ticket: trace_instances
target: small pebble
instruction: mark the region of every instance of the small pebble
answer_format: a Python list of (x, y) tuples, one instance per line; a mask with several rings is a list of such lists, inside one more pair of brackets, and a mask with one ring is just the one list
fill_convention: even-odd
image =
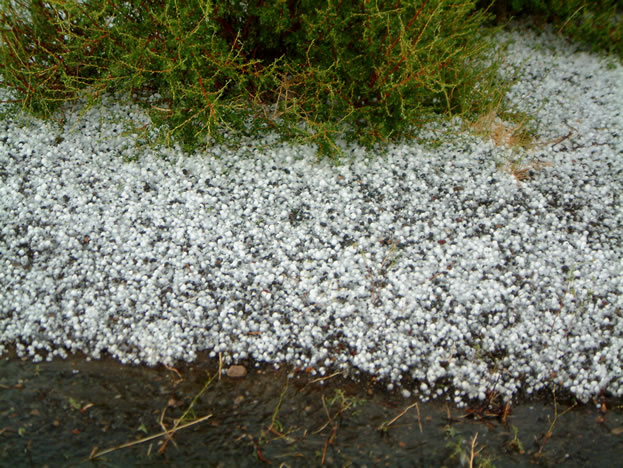
[(229, 367), (227, 371), (227, 376), (231, 378), (241, 378), (246, 376), (247, 374), (247, 370), (244, 366), (240, 365), (234, 365), (230, 367)]

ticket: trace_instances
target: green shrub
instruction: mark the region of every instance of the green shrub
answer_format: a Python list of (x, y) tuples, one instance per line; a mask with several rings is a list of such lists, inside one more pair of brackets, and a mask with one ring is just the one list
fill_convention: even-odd
[(486, 11), (475, 9), (475, 1), (368, 0), (146, 0), (122, 3), (112, 0), (31, 0), (2, 0), (0, 59), (4, 86), (17, 90), (23, 107), (44, 117), (83, 97), (94, 103), (105, 93), (126, 93), (146, 106), (155, 125), (165, 124), (167, 141), (180, 140), (190, 150), (229, 133), (235, 134), (275, 130), (285, 138), (315, 143), (323, 155), (339, 155), (335, 140), (340, 136), (369, 145), (405, 136), (435, 113), (485, 113), (490, 102), (499, 100), (500, 82), (491, 83), (500, 62), (486, 58), (492, 49), (484, 24), (490, 19)]
[[(595, 50), (599, 50), (618, 55), (623, 60), (623, 0), (494, 0), (493, 10), (500, 21), (505, 21), (510, 16), (516, 16), (538, 15), (542, 20), (553, 23), (563, 33), (572, 39), (589, 45)], [(479, 6), (484, 7), (490, 5), (490, 0), (478, 1)]]

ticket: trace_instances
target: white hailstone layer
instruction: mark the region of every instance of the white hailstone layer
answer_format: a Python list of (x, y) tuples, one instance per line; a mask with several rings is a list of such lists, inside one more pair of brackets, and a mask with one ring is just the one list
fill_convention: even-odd
[[(509, 94), (519, 107), (535, 114), (541, 143), (531, 150), (512, 150), (458, 131), (460, 123), (429, 129), (448, 142), (432, 150), (414, 143), (396, 144), (370, 159), (361, 148), (347, 147), (354, 159), (336, 167), (315, 161), (313, 147), (278, 145), (274, 136), (248, 142), (237, 152), (214, 146), (208, 155), (184, 157), (175, 149), (148, 150), (137, 135), (123, 135), (123, 121), (149, 122), (140, 110), (111, 100), (80, 118), (70, 117), (64, 129), (22, 116), (8, 116), (0, 124), (0, 353), (13, 343), (20, 355), (38, 359), (80, 351), (97, 358), (105, 351), (125, 363), (169, 363), (194, 359), (198, 352), (222, 353), (227, 363), (245, 359), (314, 367), (320, 374), (336, 368), (370, 372), (407, 395), (415, 394), (427, 399), (445, 395), (459, 402), (497, 392), (508, 400), (519, 392), (528, 395), (556, 383), (584, 401), (601, 392), (623, 396), (623, 210), (620, 202), (623, 191), (623, 69), (603, 58), (575, 50), (552, 35), (535, 36), (523, 31), (500, 36), (511, 40), (509, 64), (521, 64), (523, 76)], [(533, 169), (531, 178), (520, 181), (498, 167), (501, 159), (518, 156), (547, 163)]]

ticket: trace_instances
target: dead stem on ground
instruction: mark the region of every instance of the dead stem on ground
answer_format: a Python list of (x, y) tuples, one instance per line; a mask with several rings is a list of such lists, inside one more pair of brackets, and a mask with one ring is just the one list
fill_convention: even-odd
[(577, 406), (577, 402), (574, 402), (573, 405), (568, 408), (559, 414), (558, 411), (558, 403), (556, 397), (556, 386), (555, 383), (552, 390), (554, 402), (554, 417), (547, 431), (543, 436), (539, 449), (535, 454), (535, 458), (539, 458), (542, 456), (543, 450), (547, 442), (552, 436), (555, 425), (559, 418), (570, 411)]
[(338, 371), (328, 376), (320, 377), (312, 380), (305, 385), (305, 387), (312, 384), (319, 382), (328, 380), (334, 377), (339, 375), (343, 375), (343, 373), (342, 371)]
[(184, 380), (180, 372), (175, 368), (171, 366), (165, 365), (164, 367), (168, 370), (176, 375), (177, 375), (177, 380), (174, 380), (173, 384), (176, 385), (183, 381)]
[(482, 421), (489, 425), (488, 419), (499, 419), (502, 423), (506, 424), (508, 416), (512, 413), (512, 408), (510, 402), (503, 403), (505, 402), (496, 403), (500, 395), (494, 390), (487, 391), (487, 399), (481, 404), (477, 406), (473, 406), (466, 408), (465, 413), (461, 418), (467, 418), (469, 417), (479, 421)]
[(513, 125), (501, 119), (498, 115), (496, 109), (493, 109), (479, 118), (469, 126), (477, 135), (490, 137), (494, 141), (497, 146), (520, 147), (529, 148), (533, 146), (533, 140), (529, 133), (525, 128), (528, 118), (523, 118), (518, 124)]
[[(482, 137), (488, 137), (499, 147), (532, 149), (558, 145), (578, 131), (567, 122), (565, 122), (570, 130), (568, 134), (546, 141), (536, 141), (530, 131), (525, 128), (529, 117), (524, 117), (519, 123), (513, 124), (501, 119), (497, 113), (497, 109), (493, 109), (487, 113), (481, 116), (474, 122), (469, 125), (470, 130)], [(546, 167), (551, 167), (553, 163), (546, 161), (526, 161), (522, 157), (509, 160), (501, 165), (502, 170), (511, 174), (519, 182), (529, 180), (539, 171)]]
[(478, 445), (476, 442), (478, 436), (478, 432), (476, 432), (471, 440), (470, 456), (469, 461), (469, 468), (473, 468), (475, 459), (482, 451), (484, 448), (484, 446), (477, 449)]
[(337, 424), (332, 427), (332, 430), (325, 442), (321, 459), (321, 465), (324, 465), (326, 457), (326, 453), (329, 445), (331, 445), (335, 439), (335, 438), (337, 431)]
[(156, 434), (134, 441), (126, 443), (116, 447), (110, 448), (102, 451), (98, 451), (96, 446), (92, 451), (89, 460), (92, 460), (112, 452), (137, 445), (164, 436), (171, 436), (176, 432), (202, 422), (212, 417), (214, 415), (210, 414), (185, 424), (181, 425), (169, 430)]
[[(167, 407), (164, 407), (159, 419), (159, 423), (163, 431), (157, 434), (143, 438), (101, 451), (98, 451), (98, 447), (93, 448), (89, 457), (89, 461), (112, 452), (137, 445), (163, 436), (166, 438), (157, 453), (162, 454), (170, 441), (177, 447), (177, 445), (173, 439), (173, 435), (178, 431), (204, 421), (212, 417), (212, 414), (195, 419), (185, 424), (181, 424), (192, 410), (199, 397), (207, 390), (216, 376), (214, 374), (206, 383), (200, 392), (196, 394), (188, 407), (184, 412), (181, 417), (175, 420), (172, 428), (168, 429), (164, 423), (164, 419)], [(177, 374), (181, 377), (180, 373), (176, 371)], [(149, 450), (151, 453), (151, 444)]]
[(296, 440), (285, 433), (284, 434), (282, 425), (278, 420), (278, 415), (285, 396), (289, 387), (289, 378), (286, 378), (286, 384), (280, 395), (279, 400), (274, 410), (271, 418), (271, 422), (267, 428), (262, 430), (257, 440), (249, 433), (248, 437), (252, 442), (256, 451), (256, 454), (259, 460), (266, 464), (272, 464), (272, 462), (264, 456), (262, 449), (265, 444), (265, 440), (268, 433), (272, 434), (283, 440), (287, 443), (294, 443)]
[(418, 422), (420, 433), (424, 432), (423, 431), (420, 414), (419, 406), (417, 401), (406, 408), (404, 410), (391, 420), (383, 423), (377, 427), (377, 430), (384, 432), (386, 432), (393, 423), (406, 414), (409, 410), (415, 406), (417, 411), (418, 418)]
[(532, 179), (537, 171), (539, 171), (546, 167), (550, 167), (554, 165), (547, 161), (537, 161), (539, 160), (523, 162), (520, 157), (520, 159), (509, 161), (502, 165), (502, 169), (510, 174), (519, 182)]

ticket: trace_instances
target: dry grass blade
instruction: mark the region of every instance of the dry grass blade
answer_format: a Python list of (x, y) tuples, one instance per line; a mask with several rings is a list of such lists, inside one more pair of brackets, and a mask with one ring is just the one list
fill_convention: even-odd
[(312, 380), (306, 384), (306, 386), (315, 383), (328, 380), (336, 376), (341, 375), (344, 373), (342, 372), (336, 372), (328, 376), (322, 377), (317, 378)]
[(525, 163), (520, 162), (522, 161), (513, 161), (506, 163), (503, 167), (504, 170), (512, 175), (519, 182), (530, 179), (534, 176), (535, 172), (540, 170), (546, 167), (551, 167), (552, 163), (548, 162), (538, 161), (532, 161)]
[(312, 434), (317, 434), (321, 432), (331, 423), (332, 419), (329, 411), (326, 405), (326, 403), (324, 395), (321, 396), (321, 402), (322, 400), (323, 407), (327, 416), (327, 422)]
[(177, 379), (174, 381), (174, 385), (176, 385), (184, 380), (183, 376), (181, 374), (176, 368), (166, 365), (164, 367), (168, 370), (176, 375), (177, 375)]
[(524, 147), (528, 148), (533, 145), (532, 140), (525, 128), (526, 123), (525, 119), (515, 125), (510, 124), (499, 117), (495, 109), (492, 110), (481, 116), (471, 125), (471, 129), (478, 135), (487, 136), (493, 140), (497, 146), (518, 147)]
[(416, 408), (418, 420), (418, 424), (420, 432), (421, 433), (423, 433), (423, 428), (421, 420), (421, 415), (418, 403), (416, 401)]
[(273, 412), (270, 425), (266, 429), (261, 431), (257, 448), (259, 455), (259, 448), (263, 441), (267, 433), (271, 433), (275, 435), (289, 443), (293, 442), (295, 440), (282, 433), (280, 429), (281, 425), (278, 420), (278, 415), (289, 387), (289, 378), (287, 378), (285, 386), (282, 391), (280, 395), (279, 400)]
[(168, 436), (180, 430), (194, 425), (204, 421), (212, 417), (214, 415), (210, 414), (205, 416), (167, 431), (156, 434), (131, 442), (126, 443), (116, 447), (111, 448), (98, 452), (94, 449), (90, 455), (89, 460), (93, 460), (94, 459), (115, 451), (131, 447), (164, 436)]
[(297, 441), (293, 438), (279, 431), (271, 424), (271, 426), (269, 426), (268, 431), (275, 435), (286, 442), (287, 443), (291, 444)]
[(471, 441), (470, 455), (469, 462), (469, 468), (473, 468), (475, 459), (480, 453), (483, 449), (484, 447), (479, 448), (481, 449), (476, 450), (477, 446), (477, 442), (478, 432), (476, 432)]
[(421, 422), (420, 418), (420, 414), (418, 402), (416, 402), (411, 405), (404, 409), (404, 410), (391, 420), (382, 424), (378, 426), (377, 430), (383, 431), (384, 432), (388, 430), (390, 426), (403, 416), (412, 408), (415, 406), (417, 408), (419, 428), (421, 433), (423, 431)]
[[(353, 406), (353, 401), (342, 401), (339, 408), (332, 417), (326, 403), (325, 397), (323, 394), (321, 398), (323, 405), (323, 407), (327, 416), (327, 422), (321, 426), (318, 430), (314, 431), (313, 434), (317, 434), (321, 432), (328, 426), (334, 422), (340, 415)], [(333, 404), (330, 399), (329, 406)]]
[(334, 425), (331, 432), (329, 436), (326, 440), (324, 446), (321, 461), (321, 465), (324, 465), (326, 457), (326, 453), (328, 448), (328, 446), (332, 444), (335, 438), (337, 430), (337, 425)]
[(179, 424), (179, 419), (171, 430), (170, 430), (165, 426), (164, 422), (164, 418), (167, 408), (165, 407), (162, 411), (159, 423), (161, 427), (166, 434), (166, 439), (159, 449), (157, 454), (161, 454), (165, 451), (169, 441), (173, 442), (176, 448), (178, 448), (177, 443), (173, 440), (172, 435), (173, 437), (173, 432)]
[(537, 451), (535, 455), (538, 459), (542, 454), (543, 450), (547, 442), (552, 436), (555, 425), (559, 418), (577, 406), (577, 402), (574, 402), (574, 404), (559, 414), (558, 411), (558, 403), (556, 397), (556, 387), (555, 384), (552, 391), (554, 400), (554, 417), (547, 431), (544, 435), (538, 451)]

